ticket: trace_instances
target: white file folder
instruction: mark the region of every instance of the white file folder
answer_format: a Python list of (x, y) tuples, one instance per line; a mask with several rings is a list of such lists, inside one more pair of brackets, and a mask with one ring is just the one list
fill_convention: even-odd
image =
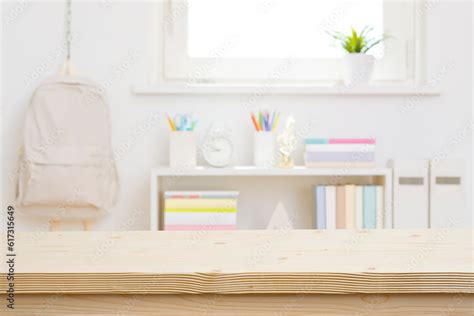
[(389, 162), (393, 169), (393, 218), (394, 220), (393, 227), (402, 229), (417, 228), (429, 228), (429, 160), (397, 160)]
[(464, 180), (464, 162), (456, 159), (447, 159), (440, 161), (432, 160), (430, 168), (430, 228), (470, 228), (471, 222), (469, 211), (467, 210)]

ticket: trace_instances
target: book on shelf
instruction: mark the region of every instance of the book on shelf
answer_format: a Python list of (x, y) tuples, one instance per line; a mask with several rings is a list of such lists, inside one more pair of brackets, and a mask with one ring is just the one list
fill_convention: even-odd
[(355, 188), (355, 216), (356, 228), (359, 229), (363, 229), (363, 186), (357, 185)]
[(361, 138), (345, 139), (332, 138), (327, 139), (319, 138), (310, 138), (305, 140), (305, 152), (304, 156), (305, 164), (309, 168), (328, 167), (338, 168), (343, 167), (347, 168), (366, 167), (373, 167), (375, 164), (375, 150), (376, 140), (372, 138), (365, 139)]
[(225, 198), (220, 199), (212, 198), (192, 198), (188, 199), (178, 198), (165, 198), (165, 208), (189, 208), (204, 209), (208, 208), (237, 209), (237, 199)]
[(314, 227), (317, 229), (368, 229), (383, 228), (385, 215), (384, 202), (384, 188), (380, 185), (359, 185), (350, 184), (346, 185), (318, 185), (314, 187), (314, 214), (315, 222)]
[(350, 229), (355, 229), (356, 227), (355, 200), (355, 185), (346, 185), (345, 188), (345, 220), (346, 218), (345, 228)]
[(326, 144), (306, 144), (305, 147), (307, 151), (312, 152), (355, 152), (364, 151), (371, 152), (375, 151), (375, 144), (333, 144), (329, 146)]
[(164, 194), (164, 230), (232, 230), (236, 229), (237, 213), (237, 204), (238, 192), (232, 191), (166, 191)]
[(384, 194), (383, 187), (379, 185), (377, 185), (376, 187), (375, 185), (376, 193), (376, 228), (380, 229), (385, 227), (384, 226), (385, 215), (384, 204)]
[(214, 225), (218, 226), (223, 225), (235, 225), (236, 217), (236, 212), (210, 212), (208, 213), (204, 212), (204, 214), (200, 212), (167, 212), (166, 217), (166, 226), (175, 225)]
[(363, 228), (371, 229), (372, 228), (376, 228), (376, 191), (375, 186), (371, 185), (367, 185), (363, 187)]
[(325, 187), (320, 185), (314, 187), (316, 200), (314, 204), (316, 208), (315, 225), (314, 227), (318, 229), (326, 229), (326, 210), (325, 191)]
[(201, 198), (208, 198), (212, 199), (214, 198), (218, 199), (225, 198), (238, 198), (240, 192), (234, 191), (166, 191), (164, 194), (165, 199), (168, 198), (180, 199), (182, 198), (186, 199)]
[(314, 144), (368, 144), (368, 145), (372, 144), (376, 144), (376, 139), (374, 138), (309, 138), (305, 139), (305, 144), (309, 144), (307, 145)]
[(325, 187), (325, 191), (326, 213), (326, 229), (336, 229), (336, 186), (330, 185)]
[(346, 218), (345, 220), (346, 215), (345, 210), (345, 187), (339, 184), (336, 188), (336, 229), (342, 229), (346, 228), (345, 224)]
[(353, 151), (349, 152), (343, 152), (321, 151), (307, 151), (305, 155), (306, 161), (318, 163), (319, 162), (333, 162), (337, 163), (342, 162), (364, 162), (362, 163), (373, 162), (375, 159), (375, 152), (357, 152)]

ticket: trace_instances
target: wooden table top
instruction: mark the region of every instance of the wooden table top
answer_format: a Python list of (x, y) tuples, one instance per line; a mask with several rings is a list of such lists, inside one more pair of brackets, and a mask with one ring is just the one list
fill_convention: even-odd
[[(139, 232), (54, 232), (18, 233), (15, 238), (15, 293), (141, 293), (145, 294), (210, 293), (236, 294), (251, 293), (427, 293), (472, 293), (474, 284), (474, 251), (472, 230), (327, 230), (290, 230), (254, 231)], [(0, 268), (1, 278), (6, 278), (7, 267), (4, 263)], [(6, 241), (2, 237), (0, 249), (6, 249)], [(1, 281), (0, 290), (5, 292), (7, 284)]]

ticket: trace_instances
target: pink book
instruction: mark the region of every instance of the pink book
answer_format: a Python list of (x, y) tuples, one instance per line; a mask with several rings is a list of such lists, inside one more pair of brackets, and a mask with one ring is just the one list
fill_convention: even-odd
[(178, 194), (176, 195), (172, 195), (166, 196), (166, 198), (175, 199), (198, 199), (201, 197), (198, 195), (182, 195)]
[(346, 220), (345, 199), (345, 186), (339, 184), (336, 188), (336, 229), (342, 229), (346, 228)]
[(236, 225), (165, 225), (164, 230), (169, 231), (180, 231), (211, 230), (236, 230)]
[(374, 138), (365, 138), (367, 139), (361, 138), (332, 138), (334, 139), (329, 139), (328, 142), (330, 144), (376, 144), (376, 139)]

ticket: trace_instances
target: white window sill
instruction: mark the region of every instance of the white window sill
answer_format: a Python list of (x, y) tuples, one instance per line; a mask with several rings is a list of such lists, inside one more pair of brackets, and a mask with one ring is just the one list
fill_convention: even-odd
[(420, 87), (395, 85), (372, 85), (365, 87), (346, 87), (342, 85), (329, 85), (325, 86), (321, 85), (280, 85), (252, 84), (239, 85), (235, 84), (170, 84), (145, 85), (139, 85), (132, 87), (132, 91), (136, 94), (156, 95), (203, 94), (263, 94), (286, 95), (318, 95), (341, 96), (375, 96), (379, 95), (384, 96), (440, 96), (440, 90), (422, 86)]

